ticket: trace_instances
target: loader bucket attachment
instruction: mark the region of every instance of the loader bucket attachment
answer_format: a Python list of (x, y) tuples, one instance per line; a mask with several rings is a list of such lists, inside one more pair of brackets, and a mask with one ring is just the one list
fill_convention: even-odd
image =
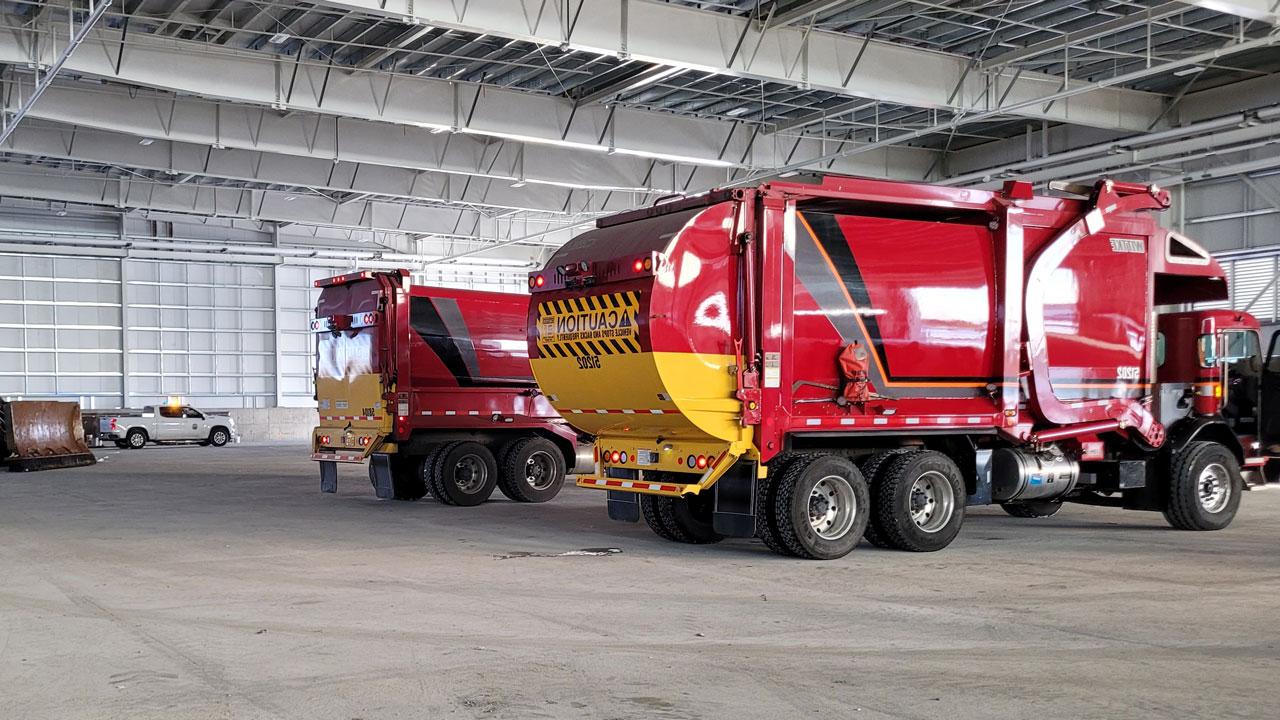
[(97, 461), (86, 445), (79, 404), (74, 403), (47, 401), (0, 401), (0, 465), (7, 465), (11, 471), (28, 471), (92, 465)]

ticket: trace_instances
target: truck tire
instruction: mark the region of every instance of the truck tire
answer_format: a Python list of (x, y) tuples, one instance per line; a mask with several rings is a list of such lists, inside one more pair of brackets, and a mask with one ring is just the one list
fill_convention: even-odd
[(772, 491), (791, 463), (801, 456), (790, 452), (777, 455), (768, 464), (768, 475), (757, 481), (755, 507), (756, 536), (772, 551), (781, 555), (791, 555), (781, 542), (770, 511), (773, 501)]
[(892, 548), (916, 552), (931, 552), (943, 549), (954, 540), (963, 522), (966, 493), (962, 474), (951, 459), (939, 452), (924, 450), (897, 455), (883, 470), (877, 484), (871, 522), (875, 524), (878, 535)]
[(649, 527), (655, 534), (664, 539), (675, 542), (676, 538), (667, 526), (658, 510), (658, 501), (661, 496), (643, 494), (639, 497), (642, 516)]
[(125, 440), (116, 440), (115, 443), (116, 446), (121, 449), (129, 449), (129, 443)]
[(1008, 515), (1020, 518), (1045, 518), (1055, 515), (1061, 508), (1063, 503), (1059, 501), (1032, 501), (1017, 503), (1005, 503), (1000, 506)]
[(212, 429), (209, 435), (207, 443), (215, 447), (223, 447), (230, 441), (230, 433), (225, 427), (217, 426)]
[[(910, 452), (910, 448), (897, 448), (891, 450), (881, 451), (863, 460), (859, 467), (868, 485), (873, 505), (876, 500), (880, 473), (891, 459), (905, 452)], [(890, 548), (888, 541), (881, 536), (874, 521), (869, 523), (862, 537), (876, 547), (885, 548)]]
[(1178, 529), (1203, 531), (1223, 529), (1231, 523), (1238, 509), (1242, 487), (1242, 480), (1237, 461), (1233, 453), (1221, 444), (1205, 441), (1195, 441), (1188, 444), (1172, 458), (1169, 468), (1167, 500), (1164, 515), (1169, 524)]
[(440, 450), (446, 443), (436, 443), (427, 445), (422, 456), (419, 461), (417, 469), (418, 476), (426, 493), (441, 502), (438, 492), (434, 486), (434, 466)]
[(140, 449), (144, 447), (147, 442), (147, 435), (141, 428), (133, 428), (126, 433), (125, 441), (128, 448), (133, 449)]
[(514, 501), (530, 503), (541, 503), (553, 499), (562, 489), (566, 476), (565, 460), (562, 452), (553, 442), (541, 437), (527, 437), (507, 443), (499, 452), (500, 462), (497, 484), (503, 495)]
[(433, 467), (432, 490), (437, 499), (445, 504), (470, 507), (483, 503), (490, 497), (496, 486), (498, 473), (496, 460), (488, 448), (477, 442), (466, 441), (447, 444), (439, 450)]
[(869, 518), (870, 495), (864, 477), (851, 460), (838, 456), (814, 454), (802, 456), (789, 465), (772, 491), (771, 518), (779, 542), (790, 555), (808, 559), (837, 559), (852, 551), (862, 536)]
[(648, 501), (649, 508), (644, 511), (647, 523), (653, 528), (655, 522), (663, 528), (663, 532), (654, 531), (661, 536), (671, 541), (690, 544), (710, 544), (719, 542), (724, 538), (712, 527), (712, 518), (714, 498), (710, 495), (705, 496), (699, 495), (679, 497), (644, 495), (641, 502)]

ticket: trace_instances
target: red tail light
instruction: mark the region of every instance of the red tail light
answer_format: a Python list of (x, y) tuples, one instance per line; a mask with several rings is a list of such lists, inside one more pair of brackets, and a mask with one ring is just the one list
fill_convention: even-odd
[(644, 269), (644, 261), (641, 259), (636, 259), (633, 266), (635, 272), (642, 272)]
[(706, 469), (708, 462), (708, 457), (700, 455), (696, 459), (696, 467), (699, 469)]
[(110, 425), (110, 429), (113, 431), (117, 430), (118, 428), (117, 420), (115, 418), (111, 418)]
[(330, 436), (326, 435), (321, 435), (319, 439), (321, 445), (326, 445), (326, 446), (331, 444), (331, 440)]
[(537, 275), (531, 280), (531, 284), (535, 287), (542, 287), (545, 283), (545, 278), (541, 275)]
[(619, 463), (621, 459), (621, 454), (617, 451), (613, 451), (611, 455), (611, 462), (615, 463)]

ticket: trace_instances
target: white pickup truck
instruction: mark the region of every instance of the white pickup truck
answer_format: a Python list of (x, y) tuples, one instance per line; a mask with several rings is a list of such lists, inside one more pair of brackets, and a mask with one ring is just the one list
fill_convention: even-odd
[(149, 442), (162, 443), (195, 442), (201, 445), (225, 446), (228, 442), (240, 442), (233, 419), (227, 414), (216, 414), (203, 412), (188, 406), (147, 406), (139, 413), (134, 414), (104, 415), (99, 418), (99, 437), (105, 441), (113, 441), (120, 448), (140, 449)]

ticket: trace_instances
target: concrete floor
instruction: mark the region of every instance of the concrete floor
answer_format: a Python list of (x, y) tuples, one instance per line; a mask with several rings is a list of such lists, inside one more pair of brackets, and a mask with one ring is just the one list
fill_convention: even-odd
[[(974, 511), (956, 544), (939, 554), (915, 555), (862, 547), (843, 560), (819, 564), (776, 557), (751, 540), (697, 548), (661, 542), (643, 526), (608, 522), (598, 493), (571, 488), (550, 504), (533, 506), (496, 501), (475, 509), (376, 501), (364, 478), (348, 472), (336, 497), (317, 493), (316, 469), (299, 446), (103, 450), (97, 467), (32, 474), (0, 474), (0, 717), (7, 718), (580, 718), (1119, 718), (1274, 718), (1280, 640), (1275, 609), (1280, 593), (1280, 491), (1248, 494), (1233, 528), (1198, 535), (1166, 529), (1160, 516), (1072, 506), (1048, 521), (1015, 520), (989, 508)], [(609, 546), (622, 551), (608, 556), (558, 556), (568, 551)]]

